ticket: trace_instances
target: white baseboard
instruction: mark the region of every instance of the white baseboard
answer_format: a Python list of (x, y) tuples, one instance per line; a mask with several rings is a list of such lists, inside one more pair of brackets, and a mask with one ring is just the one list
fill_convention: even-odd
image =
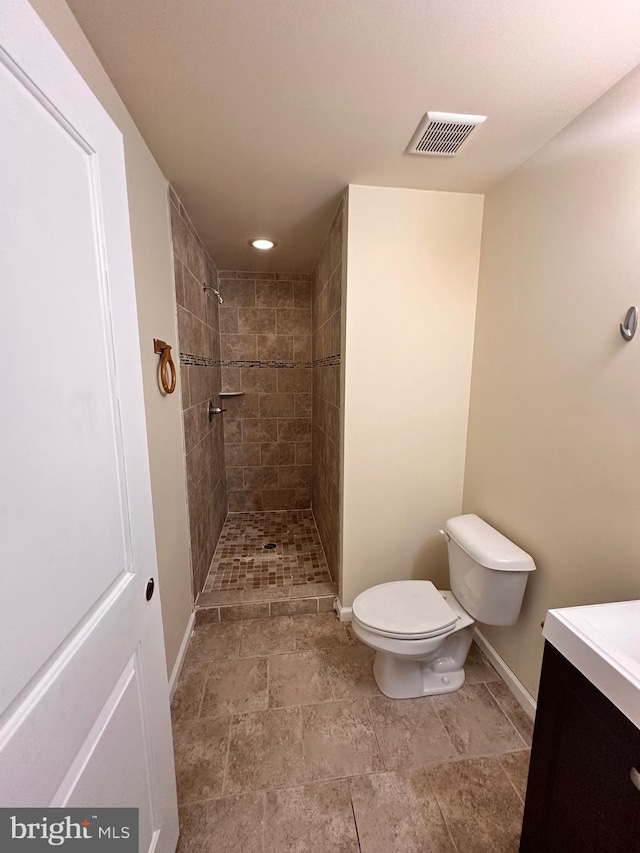
[(474, 631), (474, 639), (499, 674), (503, 679), (525, 712), (531, 719), (535, 718), (537, 703), (514, 673), (484, 635), (476, 627)]
[(337, 596), (334, 603), (334, 609), (338, 617), (341, 622), (348, 622), (352, 621), (352, 607), (342, 607), (340, 600)]
[(173, 698), (178, 682), (191, 637), (193, 633), (195, 622), (195, 612), (192, 612), (172, 671), (169, 681), (170, 699)]

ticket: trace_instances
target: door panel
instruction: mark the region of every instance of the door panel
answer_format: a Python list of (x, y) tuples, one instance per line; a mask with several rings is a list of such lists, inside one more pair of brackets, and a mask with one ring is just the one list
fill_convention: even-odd
[[(148, 796), (148, 809), (140, 810), (139, 850), (148, 850), (153, 838), (152, 821), (148, 818), (156, 808), (152, 769), (145, 734), (148, 724), (144, 699), (144, 684), (139, 652), (128, 663), (80, 752), (81, 758), (73, 767), (53, 800), (55, 804), (72, 807), (90, 807), (100, 799), (103, 806), (138, 806), (140, 793), (146, 789)], [(120, 786), (103, 794), (104, 771), (113, 776), (120, 774)], [(125, 762), (121, 758), (123, 745), (125, 749)]]
[(122, 136), (26, 0), (3, 0), (0, 21), (0, 268), (0, 344), (3, 358), (0, 450), (0, 806), (133, 806), (140, 809), (141, 850), (174, 851), (178, 833), (175, 781), (159, 594), (146, 601), (146, 581), (157, 574)]
[[(3, 550), (11, 575), (12, 606), (1, 613), (0, 646), (7, 647), (25, 624), (39, 627), (9, 660), (0, 683), (0, 711), (23, 688), (128, 565), (122, 507), (119, 432), (114, 421), (111, 340), (106, 289), (98, 251), (105, 241), (96, 200), (99, 196), (93, 160), (96, 156), (67, 126), (51, 105), (44, 107), (41, 94), (4, 64), (0, 64), (0, 101), (4, 107), (0, 129), (0, 182), (5, 198), (19, 201), (0, 212), (0, 231), (2, 235), (1, 280), (9, 283), (0, 296), (0, 337), (5, 352), (17, 354), (17, 369), (4, 371), (3, 394), (12, 403), (2, 411), (0, 468), (12, 487), (3, 494)], [(74, 593), (60, 596), (62, 587)]]

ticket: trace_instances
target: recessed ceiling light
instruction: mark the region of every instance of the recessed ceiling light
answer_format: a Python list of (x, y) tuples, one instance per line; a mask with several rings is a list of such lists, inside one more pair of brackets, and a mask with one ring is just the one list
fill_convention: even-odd
[(260, 238), (258, 239), (254, 239), (249, 241), (250, 245), (257, 249), (262, 250), (268, 250), (273, 248), (278, 244), (272, 240)]

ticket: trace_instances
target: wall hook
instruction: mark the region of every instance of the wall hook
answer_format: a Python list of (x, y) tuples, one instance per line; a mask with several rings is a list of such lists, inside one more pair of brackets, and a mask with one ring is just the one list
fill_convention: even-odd
[(154, 339), (154, 352), (161, 355), (159, 366), (159, 376), (162, 389), (165, 394), (170, 394), (174, 392), (176, 385), (176, 371), (174, 363), (171, 356), (171, 346), (164, 341), (158, 339)]
[(636, 332), (638, 324), (638, 306), (633, 306), (628, 309), (624, 322), (620, 324), (620, 333), (625, 341), (631, 341), (633, 338)]

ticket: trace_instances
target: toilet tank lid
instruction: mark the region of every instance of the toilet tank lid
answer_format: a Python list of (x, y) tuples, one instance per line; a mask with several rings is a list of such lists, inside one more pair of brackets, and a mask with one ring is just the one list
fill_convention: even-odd
[(474, 514), (466, 514), (449, 519), (445, 525), (446, 533), (470, 556), (481, 565), (490, 569), (506, 571), (534, 571), (536, 567), (532, 557), (494, 528)]

